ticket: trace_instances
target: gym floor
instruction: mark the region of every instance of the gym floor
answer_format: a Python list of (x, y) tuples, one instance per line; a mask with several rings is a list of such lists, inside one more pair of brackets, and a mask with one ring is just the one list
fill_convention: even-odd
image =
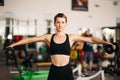
[[(14, 75), (16, 74), (12, 74), (9, 72), (12, 70), (16, 70), (16, 68), (12, 66), (6, 66), (5, 62), (5, 58), (4, 60), (5, 56), (0, 53), (0, 79), (3, 80), (13, 80), (12, 76), (13, 78), (13, 75)], [(105, 80), (120, 80), (120, 76), (110, 75), (112, 74), (105, 73)], [(49, 67), (41, 67), (38, 69), (43, 70), (44, 69), (45, 70), (49, 70)], [(98, 77), (97, 77), (91, 80), (101, 80), (99, 75)], [(44, 80), (46, 80), (45, 78)], [(36, 68), (36, 67), (35, 66), (35, 68)]]

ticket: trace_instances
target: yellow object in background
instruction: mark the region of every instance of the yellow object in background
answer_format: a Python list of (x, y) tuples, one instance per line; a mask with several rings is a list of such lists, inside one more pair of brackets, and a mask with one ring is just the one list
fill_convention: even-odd
[(71, 50), (70, 57), (71, 55), (71, 59), (77, 59), (77, 56), (78, 54), (76, 50)]

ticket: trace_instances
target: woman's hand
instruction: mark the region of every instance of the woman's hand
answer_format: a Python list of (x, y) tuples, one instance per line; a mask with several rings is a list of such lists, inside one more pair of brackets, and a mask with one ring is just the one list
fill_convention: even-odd
[(11, 45), (10, 45), (5, 48), (13, 48), (14, 47), (12, 43)]
[(116, 45), (115, 45), (111, 43), (110, 44), (114, 50), (116, 49)]

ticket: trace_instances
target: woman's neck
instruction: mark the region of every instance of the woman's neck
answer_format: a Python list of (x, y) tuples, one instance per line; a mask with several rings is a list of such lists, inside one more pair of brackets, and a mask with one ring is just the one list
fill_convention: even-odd
[(65, 32), (56, 32), (55, 34), (59, 36), (61, 36), (65, 35)]

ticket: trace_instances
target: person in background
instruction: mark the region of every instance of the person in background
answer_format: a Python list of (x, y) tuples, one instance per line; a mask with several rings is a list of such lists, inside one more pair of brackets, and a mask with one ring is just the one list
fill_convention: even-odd
[(103, 40), (97, 38), (85, 37), (80, 36), (76, 34), (69, 34), (65, 32), (65, 28), (67, 27), (67, 18), (65, 14), (63, 13), (59, 13), (55, 15), (54, 20), (54, 25), (56, 29), (56, 32), (53, 34), (44, 34), (39, 36), (23, 39), (19, 41), (8, 46), (8, 47), (13, 48), (16, 46), (30, 43), (37, 42), (46, 42), (49, 46), (49, 52), (51, 59), (52, 64), (51, 64), (48, 76), (48, 79), (46, 80), (74, 80), (72, 69), (70, 65), (69, 66), (70, 60), (70, 51), (72, 46), (74, 42), (79, 41), (92, 43), (97, 44), (109, 44), (113, 45), (109, 42), (107, 42)]
[[(94, 49), (93, 51), (93, 44), (92, 43), (84, 42), (84, 44), (83, 48), (84, 54), (83, 67), (83, 73), (86, 75), (91, 75), (87, 72), (89, 71), (90, 73), (92, 71), (93, 59), (93, 55), (94, 57), (93, 53)], [(83, 36), (91, 38), (94, 36), (90, 33), (90, 29), (87, 29), (83, 35)]]

